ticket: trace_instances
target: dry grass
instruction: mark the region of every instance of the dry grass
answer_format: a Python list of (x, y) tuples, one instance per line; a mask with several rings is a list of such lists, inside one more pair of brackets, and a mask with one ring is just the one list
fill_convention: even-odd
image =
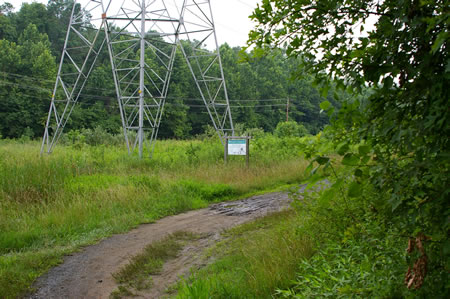
[(230, 185), (244, 192), (248, 192), (251, 190), (275, 187), (281, 184), (289, 184), (299, 182), (303, 177), (304, 172), (309, 163), (303, 159), (300, 158), (287, 161), (279, 161), (270, 165), (253, 165), (248, 169), (236, 163), (232, 165), (221, 167), (223, 168), (205, 166), (200, 167), (194, 171), (192, 169), (186, 170), (185, 174), (194, 179), (211, 183), (221, 183)]

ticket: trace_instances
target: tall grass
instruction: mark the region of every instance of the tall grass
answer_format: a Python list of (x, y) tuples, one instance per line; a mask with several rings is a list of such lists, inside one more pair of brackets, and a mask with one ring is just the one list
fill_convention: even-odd
[(211, 254), (217, 258), (214, 262), (188, 279), (179, 283), (176, 298), (272, 298), (277, 288), (290, 286), (291, 282), (296, 276), (298, 264), (302, 259), (309, 258), (313, 252), (312, 242), (304, 235), (296, 233), (296, 229), (301, 222), (295, 212), (291, 210), (275, 214), (232, 229), (225, 234), (225, 240), (220, 243), (213, 249)]
[(242, 157), (233, 157), (228, 165), (223, 165), (223, 150), (219, 140), (161, 141), (157, 143), (153, 159), (139, 159), (135, 156), (129, 156), (124, 148), (116, 146), (98, 145), (58, 146), (53, 154), (39, 157), (39, 142), (22, 143), (15, 141), (0, 140), (0, 294), (6, 298), (15, 297), (27, 291), (33, 280), (61, 260), (62, 255), (115, 233), (123, 232), (142, 223), (154, 221), (162, 217), (188, 210), (206, 207), (210, 202), (238, 198), (250, 193), (271, 189), (300, 181), (306, 164), (300, 156), (302, 143), (294, 147), (282, 140), (270, 138), (252, 142), (250, 168), (246, 169)]

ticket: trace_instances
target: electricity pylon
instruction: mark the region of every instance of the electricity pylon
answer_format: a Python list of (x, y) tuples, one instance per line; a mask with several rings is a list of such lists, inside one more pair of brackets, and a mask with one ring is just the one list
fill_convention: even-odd
[[(210, 0), (129, 0), (123, 1), (111, 0), (75, 1), (70, 19), (45, 129), (41, 152), (51, 153), (61, 135), (93, 69), (98, 56), (106, 44), (108, 49), (126, 144), (129, 154), (137, 150), (142, 158), (146, 146), (151, 156), (158, 132), (168, 91), (177, 48), (181, 50), (214, 127), (223, 143), (225, 133), (234, 135), (234, 131), (229, 102), (211, 8)], [(205, 45), (212, 47), (213, 51), (206, 49)]]

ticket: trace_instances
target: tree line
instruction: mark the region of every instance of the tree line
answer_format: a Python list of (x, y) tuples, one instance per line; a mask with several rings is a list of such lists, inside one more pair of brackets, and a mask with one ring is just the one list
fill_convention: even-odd
[[(0, 5), (0, 87), (0, 133), (3, 138), (16, 138), (24, 135), (33, 138), (41, 136), (43, 131), (51, 98), (54, 83), (74, 0), (50, 0), (47, 5), (39, 3), (24, 4), (16, 11), (12, 4), (7, 3)], [(324, 99), (314, 86), (311, 79), (291, 80), (291, 73), (298, 68), (298, 59), (288, 58), (283, 49), (277, 49), (269, 56), (251, 58), (253, 53), (244, 52), (241, 47), (231, 47), (225, 43), (221, 45), (220, 49), (233, 118), (234, 122), (244, 128), (260, 128), (267, 132), (273, 132), (278, 123), (289, 120), (303, 125), (310, 134), (317, 134), (328, 122), (328, 116), (320, 111), (319, 103)], [(179, 50), (175, 60), (171, 82), (159, 134), (163, 138), (188, 138), (203, 133), (211, 122), (188, 68)], [(72, 129), (93, 128), (100, 127), (111, 133), (119, 132), (121, 124), (108, 53), (105, 49), (99, 56), (94, 70), (66, 127), (66, 132)], [(327, 100), (337, 105), (330, 95)]]

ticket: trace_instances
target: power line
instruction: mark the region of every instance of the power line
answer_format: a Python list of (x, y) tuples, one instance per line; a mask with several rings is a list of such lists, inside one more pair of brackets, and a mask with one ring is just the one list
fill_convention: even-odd
[(11, 76), (24, 78), (29, 79), (36, 81), (37, 80), (45, 82), (53, 83), (54, 85), (55, 81), (53, 80), (45, 79), (36, 77), (32, 77), (16, 73), (12, 73), (1, 71), (0, 70), (0, 74), (8, 75)]
[(241, 0), (234, 0), (238, 2), (239, 2), (244, 5), (250, 8), (254, 9), (256, 7), (254, 7), (247, 3)]
[[(274, 98), (272, 99), (237, 99), (229, 100), (229, 102), (273, 102), (288, 101), (288, 98)], [(36, 90), (37, 89), (44, 91), (52, 92), (54, 90), (28, 84), (24, 85), (20, 83), (15, 82), (0, 80), (0, 82), (4, 82), (6, 84), (11, 85), (22, 86), (22, 88), (30, 87), (34, 86)], [(36, 81), (43, 81), (50, 82), (50, 80), (42, 79), (36, 77), (32, 77), (13, 73), (1, 72), (0, 70), (0, 74), (7, 74), (13, 76), (25, 78)], [(117, 98), (112, 96), (96, 95), (86, 93), (82, 93), (81, 96), (92, 97), (117, 100)], [(189, 98), (169, 96), (165, 99), (179, 99), (185, 101), (199, 101), (203, 102), (203, 99), (199, 98)], [(115, 91), (113, 90), (99, 88), (95, 88), (85, 87), (85, 89), (90, 90), (111, 91)], [(69, 83), (67, 86), (71, 86)], [(51, 81), (53, 84), (55, 82)]]
[[(34, 89), (44, 91), (51, 93), (52, 90), (34, 86), (30, 85), (25, 86), (18, 83), (13, 83), (1, 80), (0, 79), (0, 83), (10, 85), (18, 86), (24, 89), (32, 90)], [(260, 105), (230, 105), (230, 108), (250, 108), (271, 107), (285, 107), (285, 104), (268, 104)], [(87, 94), (80, 94), (80, 97), (100, 99), (106, 99), (114, 101), (117, 99), (113, 97), (95, 95)], [(190, 108), (204, 108), (206, 105), (197, 105), (181, 103), (166, 103), (173, 106), (178, 106)], [(80, 105), (84, 105), (93, 106), (97, 104), (93, 103), (87, 103), (79, 101), (76, 103)], [(35, 95), (23, 94), (23, 93), (19, 96), (23, 96), (33, 98), (43, 98)], [(119, 107), (119, 105), (111, 105), (110, 103), (109, 107)], [(286, 99), (276, 99), (279, 100), (288, 100)], [(258, 101), (257, 99), (252, 101)]]
[[(51, 90), (49, 89), (44, 88), (35, 86), (27, 85), (26, 85), (28, 89), (40, 90), (42, 91), (51, 92)], [(0, 83), (7, 85), (18, 86), (24, 86), (18, 83), (9, 82), (2, 80), (0, 80)]]

